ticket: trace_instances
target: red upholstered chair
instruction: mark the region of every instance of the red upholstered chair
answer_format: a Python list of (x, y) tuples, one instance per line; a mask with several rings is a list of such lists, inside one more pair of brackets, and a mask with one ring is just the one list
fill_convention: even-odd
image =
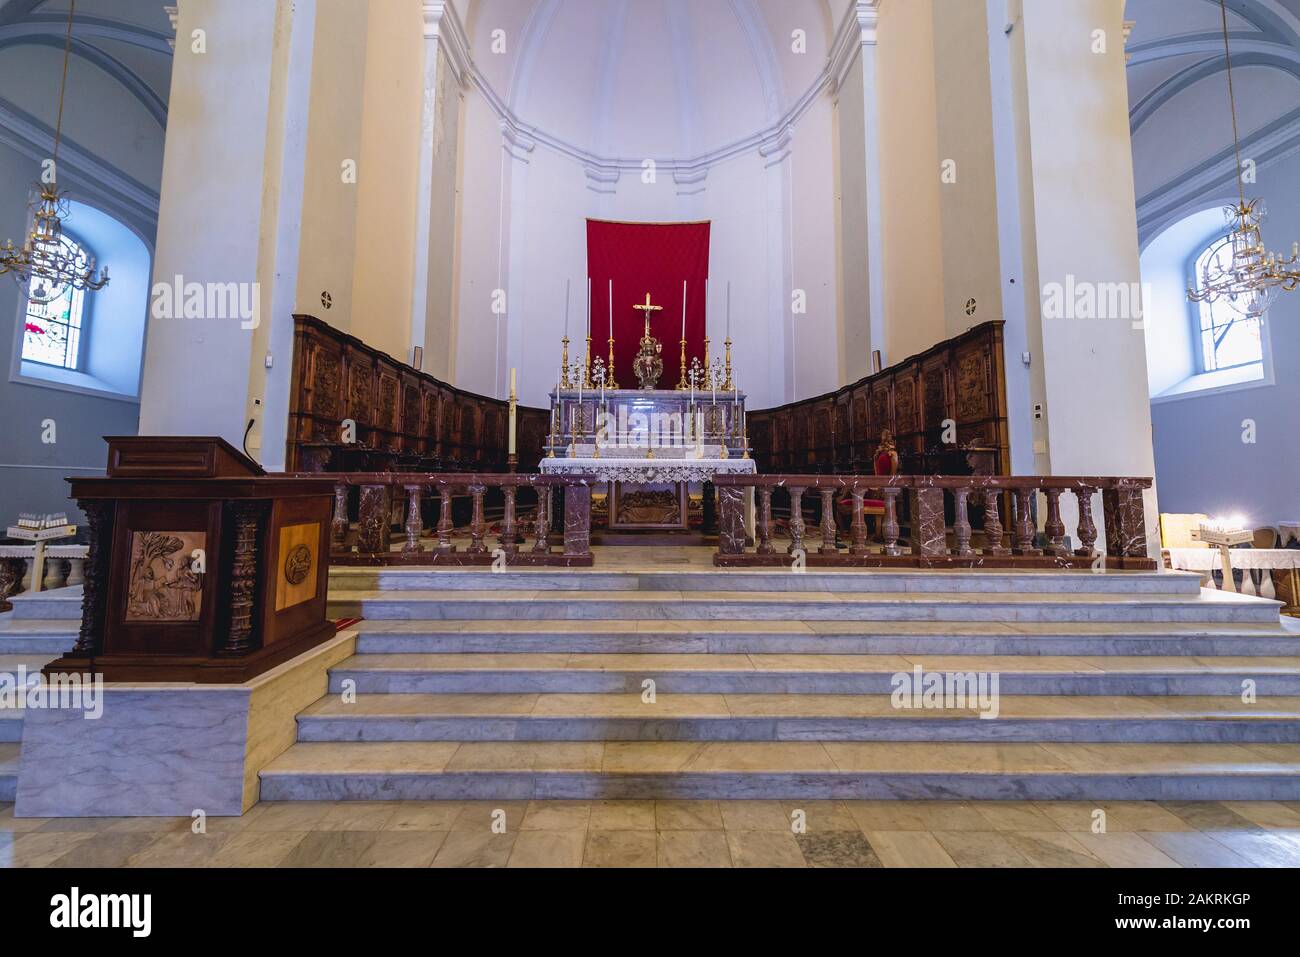
[[(877, 476), (887, 476), (897, 474), (899, 459), (889, 430), (883, 430), (881, 436), (881, 440), (873, 458), (873, 474)], [(885, 504), (883, 500), (866, 498), (863, 503), (863, 515), (873, 520), (872, 524), (877, 525), (876, 520), (882, 518), (885, 512)], [(851, 495), (840, 501), (840, 512), (843, 519), (843, 526), (846, 530), (851, 526), (853, 504)]]

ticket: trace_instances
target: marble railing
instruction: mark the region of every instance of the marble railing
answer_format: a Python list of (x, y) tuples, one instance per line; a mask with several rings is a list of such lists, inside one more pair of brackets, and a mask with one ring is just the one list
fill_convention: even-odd
[[(1143, 491), (1151, 486), (1151, 479), (1103, 477), (718, 475), (720, 537), (716, 565), (770, 565), (966, 567), (1156, 568), (1156, 562), (1147, 556)], [(779, 552), (773, 543), (772, 494), (782, 488), (790, 497), (789, 544)], [(820, 542), (809, 544), (802, 500), (810, 493), (820, 498)], [(746, 490), (756, 493), (754, 548), (748, 551), (745, 517)], [(874, 510), (883, 511), (879, 544), (869, 542), (865, 519), (869, 499)], [(836, 502), (847, 495), (851, 501), (847, 544), (840, 542)], [(1077, 518), (1070, 548), (1061, 505), (1064, 492), (1073, 496)], [(900, 544), (900, 499), (906, 492), (911, 533), (906, 544)], [(1094, 497), (1100, 495), (1105, 554), (1098, 550), (1099, 529), (1094, 513)], [(1041, 534), (1034, 513), (1040, 492), (1046, 505)]]
[[(455, 473), (342, 473), (330, 476), (335, 482), (331, 561), (336, 564), (369, 565), (525, 565), (590, 566), (591, 496), (592, 476), (580, 474), (551, 475)], [(452, 499), (466, 497), (471, 501), (467, 540), (456, 543)], [(485, 516), (485, 499), (499, 496), (503, 507), (496, 541), (489, 543), (489, 526)], [(562, 548), (553, 551), (550, 533), (553, 509), (563, 509)], [(437, 497), (437, 520), (429, 530), (432, 540), (425, 545), (424, 502)], [(358, 519), (354, 533), (347, 512), (352, 487), (358, 488)], [(527, 519), (520, 520), (520, 491), (531, 491), (533, 511)], [(398, 548), (392, 536), (395, 512), (405, 540)]]
[(35, 562), (35, 546), (30, 544), (0, 544), (0, 612), (8, 611), (12, 607), (6, 599), (20, 593), (82, 584), (84, 580), (84, 567), (88, 551), (87, 545), (50, 545), (46, 547), (42, 579), (37, 589), (32, 581)]

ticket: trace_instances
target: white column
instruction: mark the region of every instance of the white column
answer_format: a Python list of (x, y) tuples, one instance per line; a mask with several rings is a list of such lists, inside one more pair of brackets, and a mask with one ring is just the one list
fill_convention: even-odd
[(420, 133), (411, 325), (411, 342), (425, 346), (424, 370), (448, 382), (453, 374), (455, 277), (457, 147), (459, 139), (461, 101), (469, 64), (468, 46), (463, 27), (453, 6), (446, 0), (424, 0), (423, 104)]
[[(261, 234), (269, 194), (274, 198), (279, 189), (266, 189), (273, 90), (285, 83), (276, 66), (287, 66), (291, 34), (281, 33), (280, 4), (242, 4), (237, 7), (214, 0), (184, 0), (178, 12), (178, 41), (173, 65), (154, 271), (155, 286), (142, 376), (140, 433), (220, 435), (239, 448), (243, 438), (246, 408), (252, 386), (248, 375), (254, 334), (251, 318), (208, 316), (207, 291), (234, 290), (235, 300), (251, 305), (260, 276)], [(181, 286), (182, 301), (167, 303), (159, 294), (161, 286)], [(190, 318), (185, 318), (185, 290), (196, 295)]]
[[(990, 17), (990, 34), (996, 44), (998, 19), (1006, 29), (1011, 99), (1015, 109), (1015, 133), (1023, 263), (1026, 286), (1026, 341), (1037, 343), (1030, 379), (1031, 402), (1042, 406), (1043, 417), (1035, 434), (1035, 461), (1041, 472), (1061, 475), (1154, 476), (1154, 468), (1144, 336), (1139, 320), (1140, 278), (1125, 68), (1123, 0), (1077, 0), (1069, 4), (1044, 4), (1006, 0), (998, 17)], [(1148, 539), (1153, 541), (1157, 514), (1154, 492), (1147, 497)], [(1049, 316), (1054, 290), (1066, 297), (1063, 317)], [(1093, 297), (1093, 305), (1068, 293)], [(1119, 291), (1136, 293), (1125, 302)]]
[(850, 5), (835, 37), (831, 54), (836, 106), (838, 193), (841, 197), (838, 274), (840, 295), (840, 381), (849, 383), (870, 374), (872, 350), (885, 350), (884, 278), (881, 203), (880, 123), (877, 75), (877, 32), (879, 0), (858, 0)]

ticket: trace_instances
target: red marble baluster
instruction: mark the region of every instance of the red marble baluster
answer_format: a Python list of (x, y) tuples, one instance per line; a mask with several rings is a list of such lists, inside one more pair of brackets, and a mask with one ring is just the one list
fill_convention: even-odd
[(518, 550), (516, 526), (516, 505), (517, 487), (512, 485), (503, 486), (505, 502), (500, 543), (506, 553), (516, 553)]
[(953, 488), (954, 510), (955, 514), (953, 527), (954, 537), (954, 545), (953, 554), (958, 557), (965, 558), (973, 556), (976, 552), (971, 548), (972, 528), (969, 521), (968, 504), (970, 489), (966, 487)]
[(1000, 514), (1001, 493), (995, 489), (986, 489), (983, 493), (983, 500), (986, 508), (984, 525), (985, 539), (984, 554), (999, 556), (1008, 554), (1008, 550), (1003, 545), (1003, 529)]
[(773, 554), (775, 550), (771, 541), (772, 511), (772, 488), (768, 486), (763, 486), (758, 489), (759, 503), (757, 521), (758, 546), (756, 550), (758, 554)]
[(549, 552), (549, 544), (547, 539), (548, 527), (548, 516), (551, 491), (549, 487), (537, 486), (537, 511), (535, 523), (535, 540), (532, 550), (534, 554), (545, 554)]
[(1044, 490), (1047, 500), (1047, 517), (1043, 527), (1048, 540), (1045, 552), (1058, 557), (1066, 555), (1067, 551), (1064, 545), (1064, 535), (1065, 529), (1060, 510), (1060, 501), (1061, 489), (1048, 487)]
[(838, 549), (836, 543), (837, 532), (834, 514), (834, 500), (835, 490), (831, 488), (824, 488), (819, 490), (821, 499), (821, 517), (820, 524), (822, 536), (822, 543), (818, 550), (820, 554), (838, 554)]
[(1092, 506), (1093, 497), (1098, 489), (1088, 486), (1078, 486), (1073, 489), (1076, 500), (1079, 516), (1077, 529), (1080, 547), (1074, 551), (1077, 556), (1090, 558), (1096, 555), (1095, 545), (1098, 535), (1098, 530), (1093, 517)]
[(805, 523), (802, 512), (802, 497), (805, 490), (803, 487), (793, 487), (789, 489), (790, 499), (790, 520), (791, 542), (787, 550), (791, 555), (803, 550), (804, 546)]
[(422, 530), (421, 504), (422, 488), (417, 485), (409, 485), (404, 487), (407, 494), (407, 510), (405, 526), (406, 540), (402, 550), (404, 554), (414, 554), (423, 553), (424, 549), (419, 540)]
[(449, 554), (456, 550), (456, 546), (452, 544), (451, 537), (452, 527), (452, 488), (446, 484), (439, 487), (440, 501), (440, 513), (437, 527), (438, 541), (438, 553)]
[(1034, 547), (1035, 530), (1030, 507), (1032, 497), (1036, 489), (1018, 487), (1015, 491), (1015, 515), (1013, 533), (1014, 542), (1012, 551), (1014, 555), (1027, 556), (1042, 555), (1042, 551)]
[(484, 554), (487, 550), (484, 543), (485, 525), (483, 503), (485, 487), (481, 485), (472, 485), (468, 487), (473, 499), (471, 529), (471, 543), (467, 550), (468, 554)]
[(897, 499), (901, 490), (895, 487), (891, 488), (887, 487), (880, 490), (885, 504), (885, 513), (882, 528), (882, 532), (884, 543), (884, 554), (892, 556), (901, 555), (901, 549), (898, 544), (900, 530), (897, 518)]
[(864, 515), (865, 490), (853, 489), (852, 495), (851, 543), (850, 555), (863, 555), (868, 553), (866, 526)]

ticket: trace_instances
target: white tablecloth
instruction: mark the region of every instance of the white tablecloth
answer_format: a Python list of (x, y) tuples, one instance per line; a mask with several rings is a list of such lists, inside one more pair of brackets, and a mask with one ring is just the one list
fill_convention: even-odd
[(590, 457), (542, 459), (539, 470), (544, 474), (592, 474), (601, 482), (617, 481), (632, 484), (679, 482), (700, 483), (711, 480), (715, 474), (757, 474), (754, 460), (739, 458), (717, 459), (603, 457), (597, 458)]

